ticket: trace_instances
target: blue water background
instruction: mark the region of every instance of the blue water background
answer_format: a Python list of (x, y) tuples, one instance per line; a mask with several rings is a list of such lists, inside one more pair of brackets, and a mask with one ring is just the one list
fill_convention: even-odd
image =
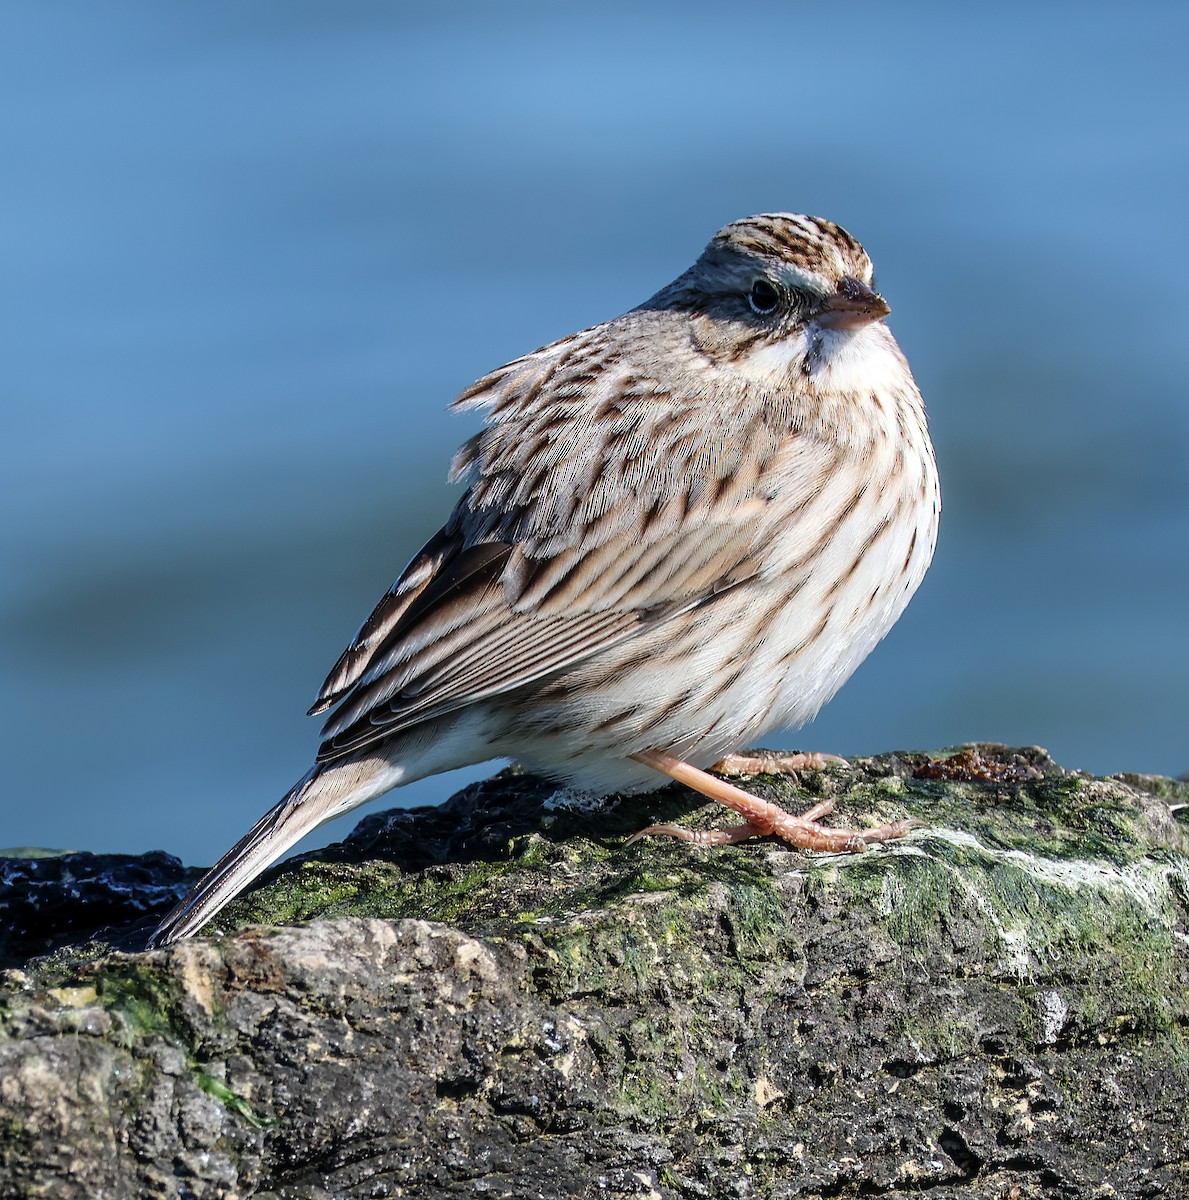
[[(307, 767), (317, 727), (302, 715), (324, 674), (379, 594), (451, 507), (446, 461), (477, 420), (445, 414), (447, 400), (489, 367), (636, 304), (685, 268), (719, 224), (761, 210), (809, 211), (837, 219), (865, 242), (931, 411), (946, 501), (934, 569), (898, 627), (810, 729), (772, 742), (854, 754), (982, 739), (1042, 744), (1074, 768), (1180, 773), (1189, 769), (1189, 119), (1186, 5), (719, 4), (63, 3), (8, 3), (0, 36), (0, 698), (3, 720), (0, 844), (176, 852), (192, 863), (213, 860)], [(391, 799), (436, 802), (482, 770), (417, 785)], [(324, 842), (351, 827), (352, 816), (314, 836)]]

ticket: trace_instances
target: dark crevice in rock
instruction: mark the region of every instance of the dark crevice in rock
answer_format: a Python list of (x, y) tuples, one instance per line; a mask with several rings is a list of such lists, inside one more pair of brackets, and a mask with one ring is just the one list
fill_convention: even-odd
[(972, 1151), (959, 1131), (951, 1127), (945, 1127), (938, 1136), (938, 1145), (949, 1157), (961, 1173), (968, 1179), (974, 1178), (980, 1171), (982, 1164), (982, 1158)]

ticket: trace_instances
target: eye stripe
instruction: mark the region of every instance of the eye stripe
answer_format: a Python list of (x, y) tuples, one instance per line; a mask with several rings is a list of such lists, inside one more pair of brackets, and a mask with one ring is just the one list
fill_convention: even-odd
[(802, 292), (812, 297), (823, 297), (833, 290), (820, 273), (783, 261), (778, 268), (782, 281), (790, 290)]

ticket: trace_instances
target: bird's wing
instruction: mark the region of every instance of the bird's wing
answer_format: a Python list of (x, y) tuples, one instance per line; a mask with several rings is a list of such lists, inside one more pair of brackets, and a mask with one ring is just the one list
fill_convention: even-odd
[(696, 410), (704, 396), (681, 402), (647, 379), (614, 368), (596, 328), (528, 356), (482, 379), (459, 400), (491, 410), (486, 428), (458, 453), (453, 474), (470, 479), (470, 488), (444, 529), (427, 544), (380, 603), (334, 667), (312, 712), (340, 705), (324, 727), (319, 760), (329, 761), (408, 728), (563, 670), (692, 607), (703, 604), (757, 572), (769, 498), (764, 491), (765, 466), (779, 453), (788, 432), (752, 427), (747, 448)]

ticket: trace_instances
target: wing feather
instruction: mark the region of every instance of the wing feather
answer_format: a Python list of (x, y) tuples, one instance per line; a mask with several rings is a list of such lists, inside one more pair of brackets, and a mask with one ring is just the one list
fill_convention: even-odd
[(412, 604), (438, 575), (453, 546), (449, 533), (444, 529), (431, 539), (377, 604), (350, 644), (344, 651), (326, 678), (307, 715), (316, 715), (327, 710), (340, 700), (356, 683), (376, 657), (381, 646), (387, 642)]
[(471, 484), (446, 526), (423, 549), (377, 606), (329, 675), (312, 712), (339, 705), (324, 727), (319, 761), (329, 761), (417, 725), (571, 668), (676, 614), (702, 604), (762, 569), (769, 495), (765, 491), (765, 471), (788, 443), (790, 431), (752, 418), (741, 438), (741, 416), (707, 428), (699, 409), (715, 397), (695, 392), (682, 400), (651, 379), (627, 371), (608, 355), (604, 328), (597, 327), (509, 364), (476, 383), (457, 403), (487, 407), (488, 424), (458, 452), (453, 471)]

